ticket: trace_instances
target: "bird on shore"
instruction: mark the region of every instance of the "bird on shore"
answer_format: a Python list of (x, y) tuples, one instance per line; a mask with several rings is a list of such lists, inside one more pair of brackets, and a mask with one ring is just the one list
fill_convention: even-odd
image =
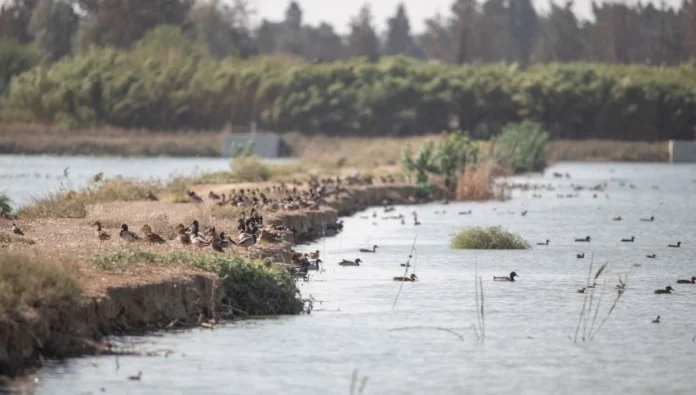
[(16, 223), (13, 223), (12, 226), (12, 230), (14, 234), (24, 236), (24, 234), (20, 228), (18, 227)]
[(313, 260), (315, 260), (319, 259), (320, 253), (319, 249), (314, 252), (312, 252), (308, 254), (309, 258)]
[(417, 278), (418, 278), (416, 274), (412, 274), (409, 276), (405, 276), (407, 277), (401, 276), (393, 277), (394, 282), (395, 281), (408, 282), (415, 282)]
[(670, 286), (668, 286), (664, 289), (659, 289), (654, 291), (655, 294), (671, 294), (671, 291), (675, 290)]
[(650, 255), (646, 255), (646, 257), (650, 259), (654, 259), (656, 258), (656, 254), (652, 254)]
[(591, 237), (589, 236), (585, 237), (587, 238), (581, 239), (575, 239), (575, 242), (591, 242)]
[(633, 242), (635, 241), (635, 237), (633, 236), (629, 239), (622, 239), (621, 242)]
[(182, 245), (186, 246), (190, 246), (192, 243), (190, 234), (186, 232), (186, 230), (183, 225), (180, 224), (178, 230), (176, 238)]
[(150, 226), (146, 224), (141, 227), (141, 231), (144, 235), (144, 239), (148, 242), (154, 244), (164, 244), (167, 242), (161, 236), (153, 232)]
[(133, 232), (128, 230), (128, 225), (126, 224), (122, 224), (121, 229), (119, 233), (120, 238), (122, 238), (122, 239), (130, 242), (140, 240), (139, 236)]
[(681, 244), (681, 241), (680, 241), (675, 245), (671, 245), (673, 244), (668, 245), (668, 247), (675, 248), (680, 248)]
[(341, 266), (360, 266), (360, 262), (361, 264), (362, 262), (359, 258), (354, 261), (352, 261), (344, 259), (341, 262), (337, 263)]
[(188, 191), (187, 194), (188, 196), (188, 200), (193, 203), (202, 203), (203, 201), (203, 199), (197, 194), (193, 191)]
[(519, 277), (515, 271), (511, 272), (509, 276), (494, 276), (493, 279), (495, 281), (503, 281), (512, 282), (516, 281), (515, 278), (515, 277)]
[(652, 323), (656, 323), (659, 324), (660, 322), (660, 317), (661, 319), (660, 315), (658, 315), (655, 320), (652, 321)]
[(96, 226), (95, 235), (98, 240), (103, 241), (108, 240), (112, 237), (109, 234), (102, 230), (102, 224), (98, 221), (97, 221), (91, 226)]
[(150, 201), (157, 201), (159, 200), (152, 192), (148, 190), (146, 195), (146, 199)]
[(376, 245), (375, 245), (370, 249), (360, 248), (359, 251), (365, 253), (376, 253), (376, 249), (379, 247)]
[(677, 280), (677, 283), (680, 284), (696, 284), (696, 276), (692, 276), (691, 280)]
[(545, 242), (538, 242), (537, 245), (540, 246), (548, 246), (550, 242), (551, 241), (547, 239)]
[(578, 254), (576, 255), (577, 259), (584, 259), (585, 255), (585, 253), (580, 253), (582, 254)]
[(656, 219), (654, 218), (656, 217), (652, 216), (649, 218), (641, 218), (640, 221), (645, 222), (652, 222)]
[(211, 190), (208, 195), (209, 198), (214, 201), (218, 201), (221, 200), (221, 196), (215, 193)]

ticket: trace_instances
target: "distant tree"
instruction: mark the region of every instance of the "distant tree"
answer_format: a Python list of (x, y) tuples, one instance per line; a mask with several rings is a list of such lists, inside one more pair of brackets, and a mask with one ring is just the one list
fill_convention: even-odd
[(212, 55), (221, 58), (228, 56), (235, 56), (246, 57), (256, 51), (250, 35), (249, 29), (245, 22), (247, 18), (246, 9), (238, 6), (240, 2), (232, 6), (223, 3), (219, 0), (212, 0), (203, 2), (198, 2), (189, 12), (187, 20), (191, 27), (191, 31), (195, 38), (206, 43)]
[(78, 31), (77, 42), (81, 48), (86, 48), (92, 45), (100, 46), (129, 47), (135, 42), (142, 38), (148, 30), (160, 24), (183, 26), (194, 0), (155, 0), (141, 1), (119, 0), (76, 0), (81, 10), (87, 14)]
[(376, 62), (380, 56), (380, 44), (374, 29), (372, 22), (372, 15), (369, 6), (365, 5), (361, 9), (358, 16), (351, 21), (351, 31), (348, 38), (347, 53), (349, 57), (365, 57), (371, 62)]
[(268, 21), (264, 19), (256, 32), (256, 46), (259, 52), (267, 54), (272, 53), (276, 50), (276, 36), (275, 31), (273, 27), (273, 23)]
[(427, 59), (440, 61), (450, 63), (457, 61), (456, 56), (453, 56), (452, 51), (456, 40), (453, 32), (450, 28), (447, 22), (440, 14), (436, 14), (433, 18), (426, 19), (425, 24), (425, 30), (418, 38), (420, 46), (423, 50), (424, 54)]
[(455, 61), (459, 64), (471, 61), (475, 52), (474, 43), (476, 39), (474, 33), (477, 29), (476, 24), (476, 19), (478, 18), (476, 0), (456, 0), (451, 7), (453, 16), (451, 30), (451, 35), (454, 45), (450, 50), (454, 51), (456, 57)]
[(400, 3), (397, 8), (396, 16), (388, 19), (388, 28), (385, 45), (384, 52), (387, 55), (397, 55), (399, 54), (411, 56), (417, 56), (417, 49), (410, 31), (410, 24), (404, 4)]
[(517, 52), (514, 48), (514, 44), (510, 33), (509, 24), (509, 11), (506, 0), (486, 0), (483, 4), (478, 33), (479, 35), (477, 47), (482, 60), (488, 62), (513, 61), (517, 59)]
[(283, 21), (281, 34), (277, 37), (279, 41), (279, 50), (285, 53), (296, 55), (303, 55), (302, 20), (302, 11), (297, 2), (292, 1), (285, 13), (285, 20)]
[(570, 62), (579, 60), (583, 56), (584, 48), (581, 29), (572, 9), (574, 1), (570, 0), (562, 7), (552, 1), (550, 11), (546, 17), (541, 19), (540, 26), (539, 39), (536, 46), (535, 57), (538, 61), (545, 62)]
[(308, 27), (303, 28), (304, 34), (303, 38), (305, 54), (305, 58), (327, 61), (332, 61), (340, 59), (343, 54), (343, 45), (341, 37), (334, 30), (332, 26), (326, 23), (321, 23), (318, 28)]
[(71, 53), (72, 49), (72, 38), (79, 25), (79, 19), (72, 6), (65, 1), (59, 0), (40, 0), (36, 7), (34, 8), (30, 22), (29, 31), (39, 45), (47, 54), (48, 60), (55, 61)]
[(39, 0), (14, 0), (12, 1), (0, 1), (0, 40), (15, 41), (21, 43), (27, 43), (31, 41), (32, 37), (29, 30), (29, 23), (33, 10)]
[(682, 33), (685, 52), (684, 57), (687, 58), (696, 59), (696, 0), (683, 0), (680, 17), (681, 21), (680, 25)]
[(537, 37), (538, 29), (538, 20), (536, 12), (532, 4), (531, 0), (515, 0), (509, 2), (510, 30), (511, 38), (517, 51), (516, 58), (521, 67), (526, 68), (529, 63)]

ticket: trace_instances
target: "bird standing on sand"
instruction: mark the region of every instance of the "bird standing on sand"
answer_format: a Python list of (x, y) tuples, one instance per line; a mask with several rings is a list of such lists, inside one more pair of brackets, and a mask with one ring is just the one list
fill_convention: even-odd
[(165, 244), (166, 242), (162, 237), (155, 233), (153, 233), (151, 227), (146, 224), (141, 227), (141, 231), (144, 235), (144, 239), (150, 243), (157, 244)]
[(12, 230), (14, 234), (24, 236), (24, 234), (20, 228), (18, 227), (16, 223), (13, 223)]
[(96, 226), (95, 236), (96, 236), (98, 240), (102, 241), (109, 240), (111, 236), (107, 233), (102, 230), (102, 224), (98, 221), (97, 221), (91, 226)]
[(135, 241), (140, 239), (138, 235), (131, 231), (129, 231), (128, 226), (127, 224), (122, 224), (120, 233), (119, 234), (120, 238), (130, 242)]
[(152, 192), (148, 190), (146, 195), (146, 199), (150, 201), (157, 201), (159, 200)]
[(188, 191), (187, 193), (189, 201), (193, 203), (201, 203), (203, 202), (202, 198), (193, 191)]

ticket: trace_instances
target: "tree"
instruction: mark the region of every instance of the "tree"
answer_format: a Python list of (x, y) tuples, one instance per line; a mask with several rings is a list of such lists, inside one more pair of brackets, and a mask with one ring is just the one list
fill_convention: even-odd
[(416, 56), (416, 48), (410, 30), (410, 25), (404, 4), (400, 3), (397, 8), (396, 16), (388, 19), (388, 28), (384, 52), (387, 55), (399, 55), (399, 54), (412, 56)]
[(233, 7), (223, 3), (219, 0), (213, 0), (204, 2), (199, 2), (190, 10), (187, 20), (191, 25), (191, 32), (196, 39), (206, 43), (212, 55), (221, 58), (233, 55), (242, 57), (246, 57), (255, 52), (254, 46), (248, 28), (245, 24), (246, 18), (246, 9), (239, 6), (239, 0)]
[(47, 53), (48, 60), (55, 61), (71, 53), (72, 49), (72, 38), (79, 25), (79, 18), (71, 5), (61, 0), (40, 0), (33, 12), (29, 27), (30, 32), (37, 42)]
[(0, 1), (0, 39), (22, 43), (27, 43), (31, 41), (32, 37), (28, 28), (32, 13), (36, 5), (38, 0), (14, 0), (4, 2)]
[(302, 20), (302, 11), (297, 3), (293, 0), (290, 4), (285, 14), (285, 19), (282, 25), (282, 34), (278, 37), (279, 41), (279, 49), (284, 53), (296, 55), (303, 55)]
[(577, 20), (572, 10), (573, 2), (568, 0), (562, 8), (554, 2), (551, 3), (551, 8), (547, 17), (543, 18), (540, 22), (540, 32), (535, 55), (536, 59), (543, 62), (570, 62), (579, 60), (583, 56), (584, 48), (584, 44), (582, 40), (582, 33)]
[(538, 29), (538, 20), (536, 12), (530, 0), (514, 0), (509, 3), (510, 27), (510, 32), (512, 40), (517, 51), (516, 57), (518, 62), (522, 68), (526, 68), (529, 63), (534, 46), (536, 41)]
[(696, 0), (683, 0), (681, 11), (681, 17), (682, 21), (681, 25), (684, 39), (684, 44), (686, 51), (685, 57), (690, 58), (696, 58)]
[(452, 37), (455, 47), (453, 49), (456, 55), (456, 63), (461, 64), (471, 60), (473, 51), (473, 42), (475, 39), (472, 33), (476, 30), (477, 9), (475, 0), (456, 0), (451, 7), (453, 15), (452, 28)]
[(452, 54), (452, 49), (455, 42), (452, 31), (447, 24), (443, 17), (439, 14), (432, 18), (426, 19), (425, 23), (426, 27), (424, 33), (419, 38), (419, 43), (427, 59), (443, 61), (449, 63), (455, 62), (455, 58)]
[(365, 57), (371, 62), (376, 62), (380, 56), (380, 44), (372, 24), (372, 15), (369, 6), (365, 5), (361, 9), (358, 16), (351, 21), (351, 31), (348, 40), (347, 52), (350, 57)]
[(341, 37), (334, 31), (332, 26), (326, 23), (321, 23), (318, 28), (307, 27), (303, 28), (304, 33), (303, 37), (304, 47), (304, 54), (306, 58), (328, 61), (332, 61), (340, 59), (343, 54), (343, 45)]

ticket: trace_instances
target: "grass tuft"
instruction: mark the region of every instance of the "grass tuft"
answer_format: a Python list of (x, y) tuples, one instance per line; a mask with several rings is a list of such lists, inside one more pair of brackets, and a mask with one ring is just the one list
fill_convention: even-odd
[(505, 230), (500, 227), (470, 227), (452, 237), (450, 245), (451, 249), (495, 249), (502, 250), (525, 249), (530, 248), (530, 244), (519, 235)]

